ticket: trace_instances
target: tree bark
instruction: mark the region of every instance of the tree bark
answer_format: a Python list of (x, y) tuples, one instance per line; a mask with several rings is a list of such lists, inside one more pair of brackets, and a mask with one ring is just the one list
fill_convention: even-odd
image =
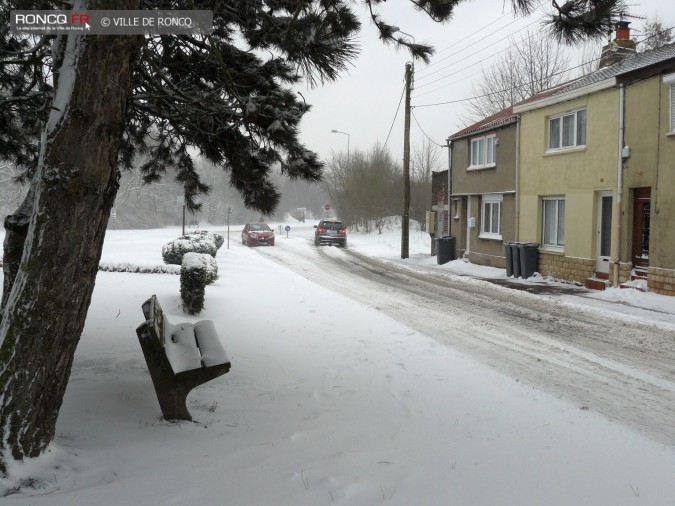
[[(66, 78), (68, 59), (64, 60), (53, 106), (62, 110), (52, 114), (46, 129), (46, 138), (38, 172), (39, 182), (24, 245), (19, 246), (20, 238), (13, 237), (13, 250), (22, 249), (21, 263), (7, 295), (0, 325), (0, 472), (6, 475), (8, 458), (37, 457), (53, 441), (56, 422), (91, 299), (107, 224), (118, 186), (117, 156), (126, 116), (126, 106), (135, 52), (141, 41), (138, 37), (91, 36), (70, 40), (81, 35), (68, 35), (69, 42), (78, 45), (74, 74)], [(88, 9), (141, 9), (141, 0), (102, 0), (87, 2)], [(59, 103), (59, 94), (66, 85), (71, 91), (68, 101)]]
[(15, 213), (5, 218), (4, 225), (6, 230), (5, 239), (3, 245), (3, 279), (4, 277), (2, 298), (0, 302), (0, 324), (2, 321), (2, 317), (6, 303), (18, 272), (23, 252), (26, 237), (30, 220), (33, 210), (33, 205), (35, 201), (38, 179), (34, 176), (29, 190), (23, 202)]

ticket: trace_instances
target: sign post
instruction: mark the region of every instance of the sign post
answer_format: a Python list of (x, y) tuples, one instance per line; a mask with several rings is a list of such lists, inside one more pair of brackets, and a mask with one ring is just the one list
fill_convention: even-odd
[(286, 232), (287, 236), (288, 239), (288, 234), (291, 229), (292, 228), (288, 225), (287, 224), (284, 228)]

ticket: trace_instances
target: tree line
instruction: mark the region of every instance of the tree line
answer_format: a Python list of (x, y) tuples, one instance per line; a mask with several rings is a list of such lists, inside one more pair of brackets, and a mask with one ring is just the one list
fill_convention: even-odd
[[(366, 152), (356, 150), (353, 154), (337, 153), (327, 165), (322, 184), (337, 214), (346, 225), (358, 231), (370, 232), (376, 229), (380, 234), (391, 220), (402, 215), (403, 207), (403, 173), (401, 163), (395, 160), (386, 148), (376, 145)], [(431, 175), (433, 171), (443, 170), (439, 146), (425, 140), (420, 146), (415, 146), (411, 158), (411, 204), (410, 215), (411, 219), (417, 221), (422, 231), (425, 226), (425, 212), (430, 209), (431, 191)]]

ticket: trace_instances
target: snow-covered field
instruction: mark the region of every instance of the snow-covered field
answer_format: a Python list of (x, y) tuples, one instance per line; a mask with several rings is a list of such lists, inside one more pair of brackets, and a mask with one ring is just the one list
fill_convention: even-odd
[[(168, 274), (99, 273), (92, 303), (57, 428), (57, 439), (49, 454), (37, 460), (12, 465), (12, 478), (0, 483), (6, 490), (26, 480), (32, 485), (0, 500), (3, 504), (30, 505), (355, 505), (386, 504), (409, 505), (675, 505), (675, 448), (658, 443), (591, 412), (524, 385), (374, 310), (314, 283), (266, 257), (263, 251), (241, 246), (238, 229), (232, 227), (230, 239), (217, 254), (220, 279), (206, 289), (206, 310), (197, 318), (186, 316), (179, 307), (179, 276)], [(140, 304), (155, 293), (172, 323), (213, 319), (233, 364), (231, 372), (192, 391), (187, 406), (197, 422), (164, 422), (134, 330), (143, 320)], [(350, 248), (419, 270), (442, 269), (470, 276), (503, 277), (505, 272), (455, 261), (440, 267), (428, 256), (429, 240), (426, 233), (411, 233), (411, 259), (399, 260), (399, 232), (380, 235), (350, 234)], [(564, 302), (649, 320), (660, 314), (659, 325), (675, 328), (675, 299), (625, 290), (610, 290), (591, 299), (567, 294)], [(144, 231), (108, 231), (102, 262), (161, 265), (161, 246), (181, 233), (174, 228)], [(287, 249), (306, 248), (307, 255), (315, 254), (310, 223), (277, 235), (275, 256)]]

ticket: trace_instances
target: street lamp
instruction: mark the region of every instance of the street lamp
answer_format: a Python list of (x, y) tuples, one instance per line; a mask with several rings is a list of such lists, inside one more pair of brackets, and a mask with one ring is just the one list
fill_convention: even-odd
[(337, 133), (341, 134), (346, 135), (348, 139), (347, 144), (348, 149), (347, 158), (347, 163), (349, 163), (350, 155), (350, 134), (345, 132), (339, 131), (334, 129), (330, 131), (333, 133)]

